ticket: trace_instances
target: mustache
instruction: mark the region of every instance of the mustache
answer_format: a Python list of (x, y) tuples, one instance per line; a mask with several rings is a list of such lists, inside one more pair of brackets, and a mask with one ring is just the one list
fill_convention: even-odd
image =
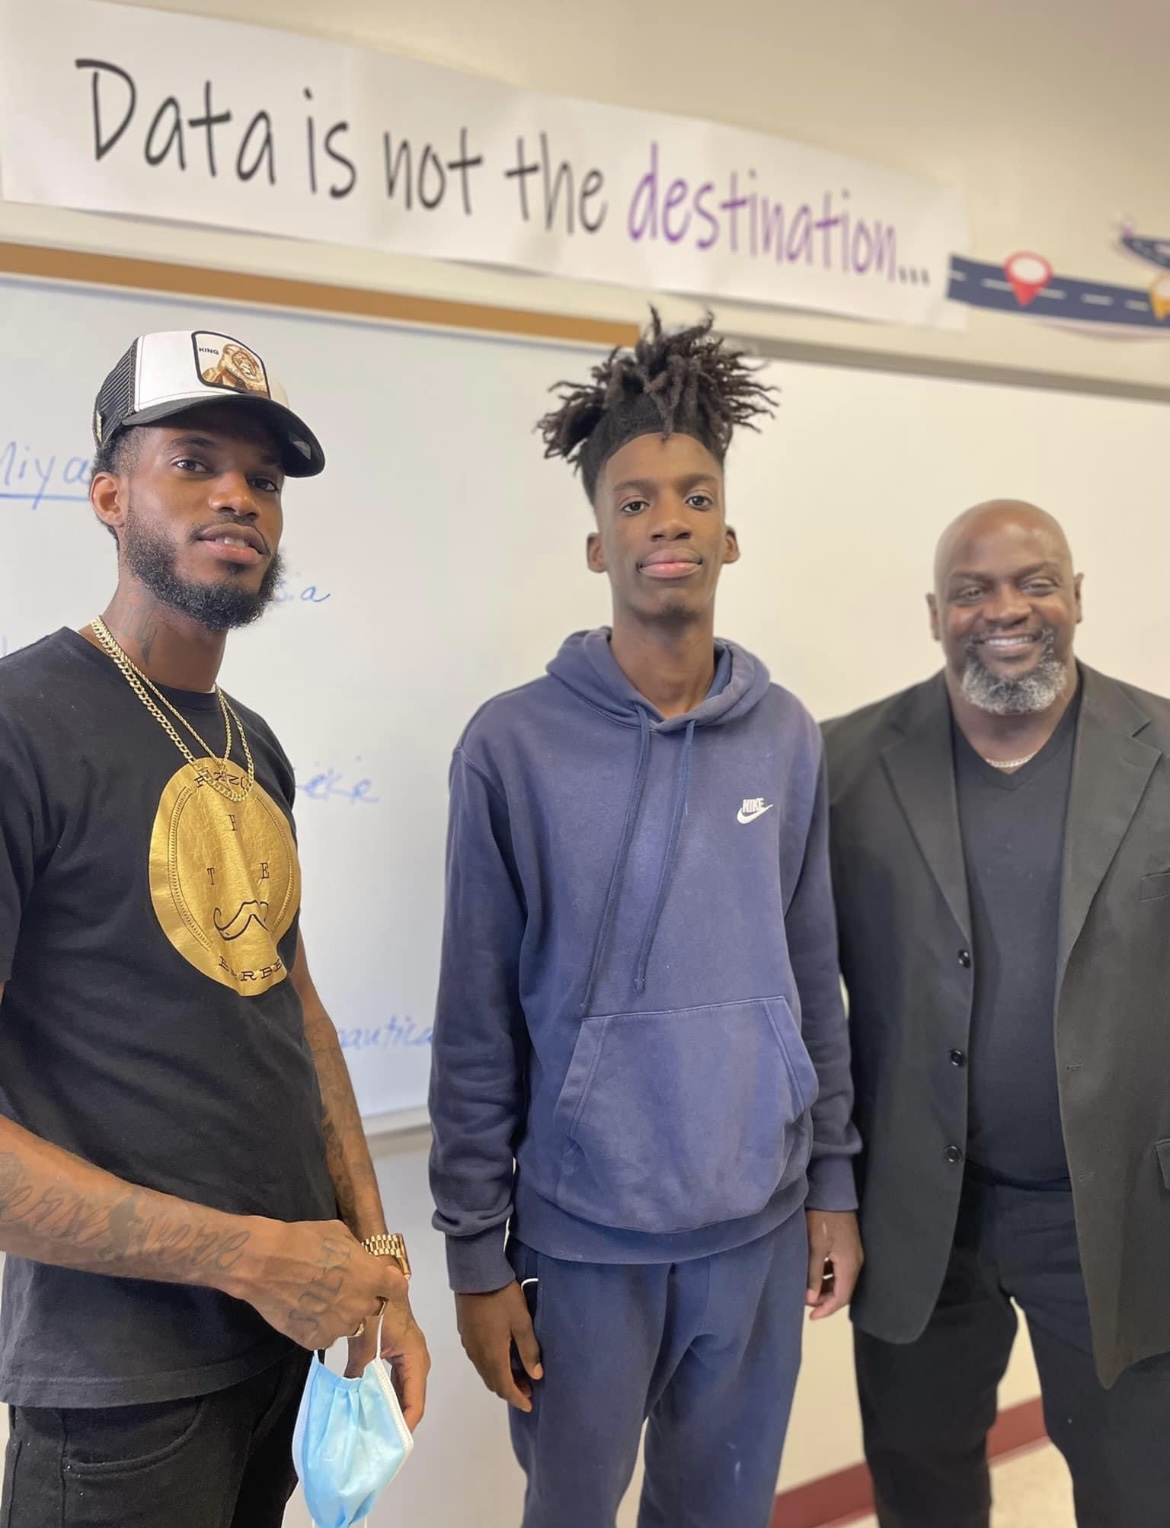
[(272, 548), (266, 537), (252, 521), (228, 511), (219, 515), (213, 520), (191, 532), (189, 539), (196, 542), (211, 534), (246, 529), (261, 540), (265, 555), (272, 557)]
[[(977, 659), (988, 638), (1013, 635), (1013, 633), (1005, 631), (971, 635), (964, 639), (963, 649), (971, 657)], [(1035, 635), (1045, 656), (1049, 655), (1055, 647), (1056, 634), (1054, 628), (1047, 626), (1036, 632), (1022, 632), (1017, 635)]]
[(230, 919), (222, 922), (223, 914), (220, 908), (214, 909), (213, 918), (217, 931), (225, 941), (232, 941), (241, 937), (254, 921), (267, 930), (267, 921), (270, 903), (254, 900), (242, 902)]

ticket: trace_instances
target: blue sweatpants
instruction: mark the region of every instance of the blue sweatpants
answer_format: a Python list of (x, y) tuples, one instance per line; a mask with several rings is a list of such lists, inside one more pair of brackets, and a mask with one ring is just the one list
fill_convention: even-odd
[(617, 1510), (634, 1472), (643, 1421), (648, 1421), (639, 1528), (768, 1528), (799, 1362), (807, 1269), (806, 1216), (798, 1211), (772, 1233), (731, 1251), (673, 1264), (581, 1264), (552, 1258), (514, 1240), (508, 1245), (512, 1266), (531, 1299), (545, 1377), (534, 1385), (532, 1412), (510, 1411), (513, 1447), (528, 1480), (522, 1528), (614, 1528)]

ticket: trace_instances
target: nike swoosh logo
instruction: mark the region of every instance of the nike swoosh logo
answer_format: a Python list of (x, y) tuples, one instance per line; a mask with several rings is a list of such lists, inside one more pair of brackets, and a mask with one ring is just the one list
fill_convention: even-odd
[(737, 814), (737, 821), (742, 824), (747, 824), (757, 819), (772, 809), (774, 804), (771, 804), (747, 813), (741, 808)]

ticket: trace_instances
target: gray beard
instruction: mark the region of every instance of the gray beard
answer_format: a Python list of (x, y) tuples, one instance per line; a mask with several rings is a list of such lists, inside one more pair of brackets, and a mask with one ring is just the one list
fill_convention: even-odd
[(273, 557), (260, 585), (255, 591), (235, 586), (229, 581), (201, 583), (184, 579), (175, 572), (175, 551), (170, 543), (143, 530), (131, 512), (126, 519), (121, 539), (121, 555), (125, 565), (159, 601), (212, 631), (224, 631), (251, 624), (263, 614), (273, 599), (283, 571), (279, 555)]
[(970, 647), (960, 685), (961, 692), (966, 700), (982, 711), (999, 716), (1035, 714), (1048, 710), (1067, 690), (1069, 679), (1068, 669), (1055, 655), (1055, 636), (1051, 630), (1045, 634), (1043, 655), (1032, 672), (1019, 678), (1003, 677), (991, 672), (983, 663), (977, 646)]

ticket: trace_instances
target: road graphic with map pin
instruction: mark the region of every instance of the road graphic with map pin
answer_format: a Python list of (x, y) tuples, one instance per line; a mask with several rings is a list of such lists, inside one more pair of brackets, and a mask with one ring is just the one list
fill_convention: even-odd
[(1170, 332), (1170, 240), (1136, 236), (1126, 229), (1121, 242), (1133, 255), (1163, 269), (1147, 290), (1056, 275), (1046, 257), (1031, 251), (1018, 251), (1001, 264), (981, 262), (952, 255), (947, 298), (971, 306), (1012, 313), (1022, 313), (1059, 324)]

